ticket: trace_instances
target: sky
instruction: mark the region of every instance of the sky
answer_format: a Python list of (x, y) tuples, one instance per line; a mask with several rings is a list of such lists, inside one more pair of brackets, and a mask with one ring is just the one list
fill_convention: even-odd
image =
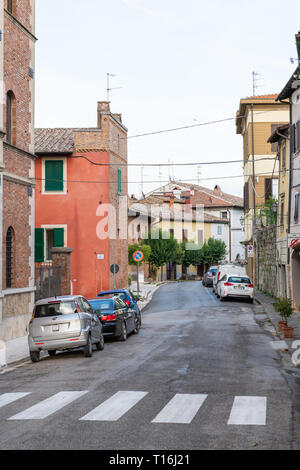
[[(235, 117), (241, 97), (252, 96), (252, 71), (259, 73), (256, 94), (279, 93), (295, 69), (289, 58), (296, 57), (295, 35), (300, 29), (300, 0), (289, 0), (284, 4), (278, 0), (138, 0), (36, 0), (36, 82), (35, 127), (95, 127), (97, 122), (97, 102), (107, 99), (107, 72), (114, 75), (110, 80), (111, 112), (122, 113), (123, 124), (128, 128), (128, 163), (140, 165), (128, 168), (129, 193), (140, 197), (142, 192), (146, 193), (173, 179), (193, 182), (212, 189), (217, 183), (224, 192), (242, 196), (243, 188), (242, 163), (203, 164), (207, 162), (227, 162), (231, 160), (242, 160), (242, 137), (236, 134), (234, 119), (219, 123), (141, 137), (133, 137), (139, 134), (171, 129)], [(150, 163), (171, 163), (166, 167), (141, 167)], [(181, 166), (182, 163), (195, 163), (201, 166)]]

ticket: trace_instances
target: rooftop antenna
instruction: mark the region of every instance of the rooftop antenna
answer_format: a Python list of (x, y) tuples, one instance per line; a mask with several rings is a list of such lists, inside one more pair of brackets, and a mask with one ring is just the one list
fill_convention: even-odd
[(119, 89), (124, 87), (119, 87), (111, 88), (110, 85), (110, 78), (117, 77), (118, 75), (110, 73), (107, 73), (107, 102), (111, 101), (110, 100), (110, 92), (113, 90)]
[(202, 173), (201, 170), (202, 169), (201, 165), (198, 165), (197, 168), (197, 182), (199, 187), (200, 183), (200, 177)]
[(262, 85), (258, 85), (258, 81), (261, 79), (257, 78), (258, 77), (262, 75), (254, 71), (252, 73), (252, 82), (253, 92), (253, 96), (256, 96), (256, 92), (258, 87)]

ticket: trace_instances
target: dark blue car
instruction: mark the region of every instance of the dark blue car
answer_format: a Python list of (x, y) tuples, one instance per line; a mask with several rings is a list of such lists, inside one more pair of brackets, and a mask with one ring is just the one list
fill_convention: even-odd
[(116, 290), (102, 291), (96, 295), (98, 296), (97, 297), (105, 296), (110, 294), (112, 295), (116, 295), (122, 299), (127, 305), (129, 307), (136, 311), (137, 315), (141, 316), (141, 313), (138, 305), (136, 300), (134, 298), (129, 290), (125, 289), (114, 289)]

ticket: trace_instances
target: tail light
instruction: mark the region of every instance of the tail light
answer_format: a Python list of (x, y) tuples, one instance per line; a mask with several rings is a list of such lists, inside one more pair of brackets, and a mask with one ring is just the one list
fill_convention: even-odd
[(252, 284), (246, 284), (245, 287), (252, 288), (254, 288), (254, 285)]
[(125, 300), (126, 305), (129, 307), (130, 305), (130, 301), (129, 300)]
[(112, 315), (102, 315), (101, 317), (101, 321), (112, 321), (116, 320), (117, 316), (114, 314)]
[(224, 286), (232, 286), (235, 284), (227, 282), (226, 282), (225, 281)]

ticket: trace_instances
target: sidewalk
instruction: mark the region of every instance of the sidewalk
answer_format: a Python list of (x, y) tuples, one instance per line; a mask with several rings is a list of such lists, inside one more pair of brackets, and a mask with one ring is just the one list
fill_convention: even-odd
[[(257, 304), (261, 305), (265, 313), (273, 326), (276, 337), (273, 347), (279, 351), (282, 350), (288, 350), (291, 355), (295, 352), (295, 348), (292, 348), (293, 343), (300, 340), (300, 312), (297, 311), (296, 310), (288, 321), (288, 325), (294, 328), (294, 335), (293, 339), (284, 339), (284, 333), (278, 330), (278, 322), (282, 320), (280, 314), (274, 310), (273, 304), (276, 300), (272, 297), (264, 294), (256, 290), (255, 295), (255, 300)], [(278, 343), (278, 348), (276, 348), (276, 343)], [(287, 347), (283, 347), (285, 343)]]
[[(140, 292), (141, 298), (138, 302), (139, 307), (141, 311), (146, 307), (151, 300), (154, 293), (161, 285), (165, 283), (166, 282), (158, 282), (156, 283), (140, 283)], [(130, 290), (133, 294), (137, 294), (137, 283), (133, 281), (130, 287)]]

